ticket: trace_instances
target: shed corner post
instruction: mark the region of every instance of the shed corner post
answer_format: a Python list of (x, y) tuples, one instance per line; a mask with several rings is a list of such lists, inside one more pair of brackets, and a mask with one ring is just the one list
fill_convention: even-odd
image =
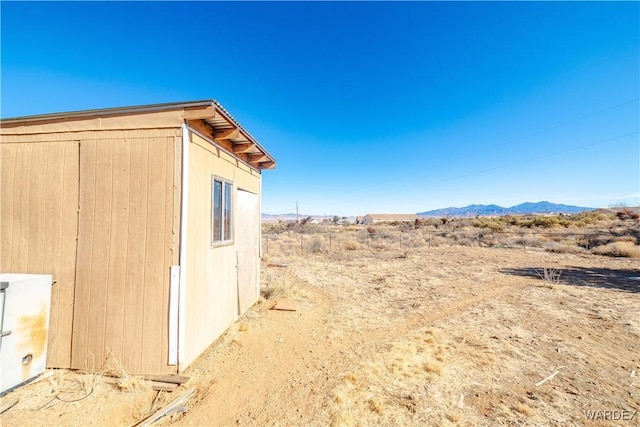
[(179, 265), (171, 267), (171, 285), (169, 307), (169, 365), (176, 365), (180, 372), (180, 365), (184, 361), (185, 349), (185, 341), (186, 287), (187, 244), (188, 228), (189, 178), (189, 157), (190, 133), (186, 121), (181, 125), (181, 145), (182, 149), (181, 158), (181, 187), (179, 257)]

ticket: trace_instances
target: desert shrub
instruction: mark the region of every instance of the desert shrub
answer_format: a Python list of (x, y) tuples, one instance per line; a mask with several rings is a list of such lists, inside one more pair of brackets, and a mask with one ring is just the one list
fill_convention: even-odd
[(477, 246), (478, 242), (475, 240), (467, 237), (457, 238), (457, 244), (461, 246)]
[(631, 219), (635, 219), (634, 216), (635, 218), (634, 212), (625, 207), (623, 207), (618, 209), (616, 213), (617, 218), (621, 219), (622, 220)]
[(599, 221), (603, 219), (602, 215), (592, 212), (586, 212), (582, 213), (568, 216), (567, 219), (570, 224), (577, 227), (584, 227), (588, 225), (596, 224)]
[(547, 228), (551, 228), (555, 226), (559, 225), (559, 221), (558, 217), (554, 216), (536, 216), (532, 221), (531, 225), (538, 227)]
[(261, 225), (263, 234), (277, 234), (283, 232), (285, 228), (282, 222), (278, 221), (279, 222), (263, 222)]
[(495, 246), (496, 244), (496, 240), (493, 232), (480, 232), (477, 237), (479, 242), (478, 241), (479, 245), (491, 246)]
[(371, 241), (369, 245), (371, 249), (375, 249), (379, 250), (387, 248), (386, 247), (386, 245), (384, 239), (380, 238), (374, 238), (376, 239), (371, 239)]
[(357, 241), (353, 239), (352, 239), (343, 243), (342, 247), (346, 250), (357, 250), (361, 248), (361, 244)]
[(556, 253), (578, 253), (584, 251), (581, 247), (574, 245), (569, 244), (565, 244), (553, 241), (544, 242), (542, 247), (549, 252)]
[(628, 241), (624, 241), (620, 242), (612, 242), (602, 246), (598, 246), (592, 249), (592, 253), (602, 255), (617, 257), (627, 257), (640, 258), (640, 247)]
[(406, 233), (410, 231), (414, 230), (414, 223), (406, 222), (396, 222), (396, 226), (401, 232)]
[(326, 250), (326, 244), (323, 238), (319, 237), (320, 236), (316, 236), (311, 239), (307, 246), (308, 250), (312, 253), (318, 253), (325, 252)]
[(527, 235), (519, 235), (518, 237), (512, 238), (508, 241), (508, 244), (513, 245), (532, 247), (542, 247), (547, 240), (539, 236)]
[(630, 242), (635, 245), (636, 243), (637, 245), (637, 238), (634, 236), (628, 235), (624, 235), (622, 236), (616, 236), (611, 239), (611, 242)]
[(519, 227), (525, 227), (530, 228), (532, 225), (532, 220), (530, 217), (519, 215), (518, 216), (514, 215), (506, 215), (500, 220), (510, 226)]
[(504, 226), (502, 222), (498, 220), (491, 218), (483, 218), (472, 221), (471, 225), (477, 228), (485, 228), (490, 230), (494, 232), (500, 232), (504, 230)]
[(374, 234), (376, 233), (376, 229), (373, 227), (372, 226), (368, 226), (366, 229), (369, 234)]
[[(430, 244), (433, 247), (445, 246), (448, 242), (449, 241), (445, 238), (441, 236), (436, 235), (431, 237)], [(425, 240), (428, 244), (429, 242), (429, 237), (428, 236)]]
[(420, 226), (423, 227), (434, 227), (434, 228), (440, 225), (440, 220), (436, 218), (423, 218), (419, 220), (420, 222)]

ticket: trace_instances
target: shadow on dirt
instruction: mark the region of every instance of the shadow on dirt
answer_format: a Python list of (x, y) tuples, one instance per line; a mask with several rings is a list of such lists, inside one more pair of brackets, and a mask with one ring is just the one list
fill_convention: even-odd
[[(551, 276), (557, 279), (558, 283), (567, 285), (599, 287), (607, 289), (616, 289), (631, 292), (640, 293), (640, 269), (624, 269), (620, 270), (605, 268), (570, 267), (547, 271), (547, 276)], [(545, 271), (543, 267), (538, 268), (528, 268), (502, 269), (500, 273), (538, 279), (542, 283), (545, 276)]]

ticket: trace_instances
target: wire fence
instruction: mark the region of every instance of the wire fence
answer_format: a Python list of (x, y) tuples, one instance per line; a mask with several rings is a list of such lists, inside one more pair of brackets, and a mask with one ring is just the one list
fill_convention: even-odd
[(420, 230), (400, 231), (396, 230), (372, 233), (365, 231), (339, 231), (335, 232), (319, 231), (308, 232), (290, 231), (274, 234), (262, 234), (262, 249), (264, 254), (285, 253), (322, 253), (346, 250), (395, 250), (406, 251), (422, 247), (455, 246), (499, 247), (544, 247), (548, 249), (570, 251), (572, 247), (577, 251), (590, 249), (611, 239), (611, 233), (604, 231), (530, 231), (526, 230), (512, 231), (492, 231), (488, 229), (475, 229), (471, 230), (457, 230), (435, 231)]

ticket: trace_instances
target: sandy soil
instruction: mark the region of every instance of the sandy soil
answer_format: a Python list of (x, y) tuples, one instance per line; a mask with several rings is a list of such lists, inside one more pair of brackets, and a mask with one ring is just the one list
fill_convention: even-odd
[[(198, 390), (184, 414), (163, 419), (161, 424), (204, 425), (640, 425), (640, 311), (640, 263), (637, 259), (613, 258), (582, 254), (554, 254), (540, 250), (457, 247), (418, 248), (405, 257), (402, 252), (361, 250), (283, 258), (272, 257), (263, 266), (263, 282), (273, 297), (255, 306), (185, 372), (191, 379), (173, 393), (160, 394), (147, 390), (123, 391), (99, 378), (56, 372), (53, 377), (6, 395), (0, 402), (3, 408), (18, 399), (18, 403), (0, 416), (1, 425), (132, 425), (187, 388)], [(560, 272), (559, 282), (543, 281), (538, 274), (544, 270)], [(277, 301), (295, 305), (296, 311), (268, 310)], [(81, 400), (71, 402), (69, 391), (75, 387)]]

